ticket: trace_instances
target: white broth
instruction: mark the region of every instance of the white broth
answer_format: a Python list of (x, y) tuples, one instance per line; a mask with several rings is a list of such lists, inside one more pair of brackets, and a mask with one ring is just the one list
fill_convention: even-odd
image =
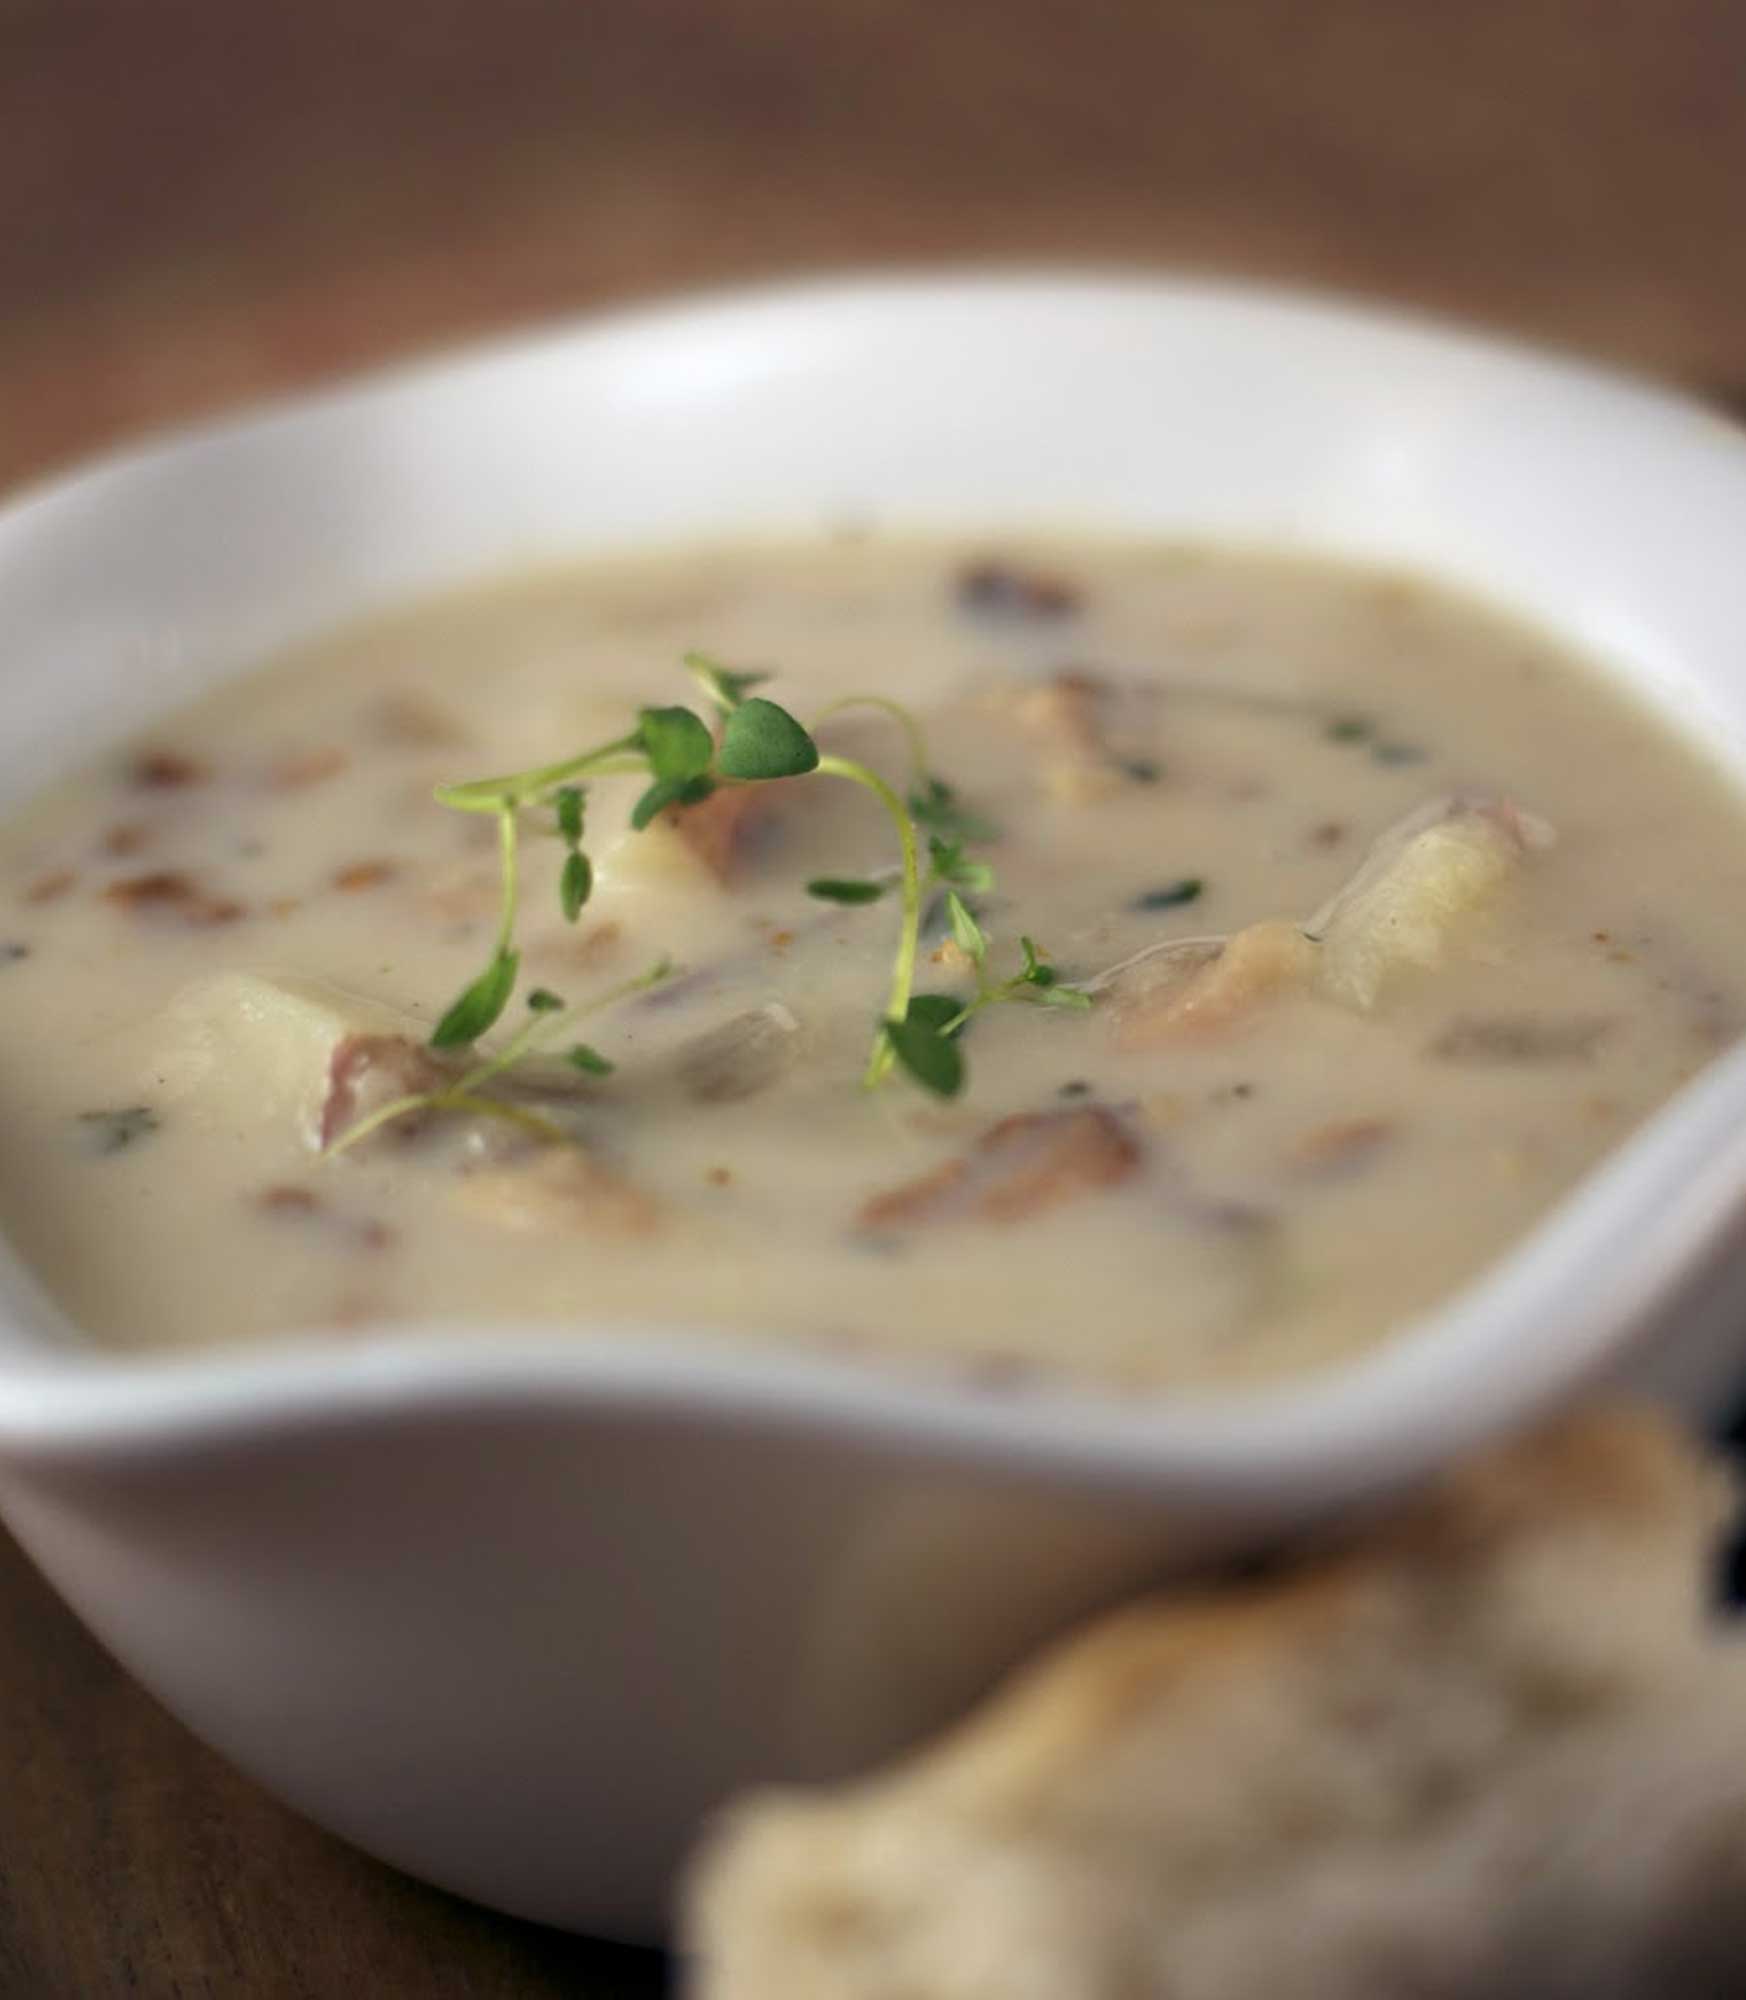
[[(1073, 542), (1001, 553), (872, 541), (696, 550), (518, 579), (333, 634), (182, 712), (0, 829), (0, 1222), (77, 1324), (118, 1348), (192, 1347), (310, 1328), (347, 1340), (378, 1324), (561, 1322), (626, 1338), (668, 1329), (965, 1367), (994, 1384), (1041, 1372), (1140, 1387), (1285, 1375), (1362, 1351), (1470, 1277), (1740, 1030), (1746, 989), (1746, 826), (1739, 797), (1705, 759), (1546, 636), (1427, 581), (1235, 551)], [(432, 1026), (492, 956), (501, 914), (496, 818), (437, 804), (433, 787), (551, 763), (635, 729), (642, 706), (684, 703), (719, 725), (680, 663), (689, 647), (775, 677), (757, 692), (905, 793), (917, 784), (902, 720), (874, 706), (822, 712), (849, 694), (901, 702), (924, 727), (927, 765), (980, 825), (947, 867), (988, 940), (983, 982), (1011, 988), (948, 1040), (928, 1015), (919, 1062), (963, 1060), (957, 1095), (929, 1091), (899, 1064), (862, 1086), (902, 936), (896, 828), (867, 790), (831, 772), (731, 787), (630, 830), (647, 773), (590, 778), (582, 840), (595, 882), (574, 923), (559, 906), (566, 842), (546, 804), (519, 813), (518, 988), (478, 1051), (431, 1051)], [(938, 882), (926, 889), (916, 989), (969, 1001), (978, 979)], [(454, 1092), (458, 1078), (525, 1023), (552, 1033), (552, 1052)], [(878, 899), (846, 905), (807, 892), (820, 878), (875, 884)], [(440, 1100), (354, 1131), (406, 1093)], [(586, 1019), (529, 1012), (534, 991), (584, 1011)]]

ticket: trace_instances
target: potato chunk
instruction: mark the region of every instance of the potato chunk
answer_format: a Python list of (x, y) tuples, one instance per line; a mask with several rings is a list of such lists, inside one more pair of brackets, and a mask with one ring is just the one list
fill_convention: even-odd
[(1118, 1046), (1130, 1052), (1155, 1048), (1180, 1037), (1216, 1034), (1237, 1025), (1267, 998), (1294, 988), (1307, 988), (1315, 972), (1316, 948), (1295, 924), (1272, 919), (1249, 926), (1222, 943), (1210, 942), (1198, 953), (1187, 950), (1161, 957), (1149, 976), (1144, 962), (1113, 987)]
[(1330, 997), (1366, 1012), (1375, 1005), (1388, 981), (1403, 969), (1436, 967), (1459, 920), (1484, 905), (1520, 867), (1527, 853), (1550, 840), (1550, 830), (1501, 801), (1456, 800), (1438, 802), (1384, 835), (1357, 874), (1305, 927), (1321, 944), (1316, 985)]

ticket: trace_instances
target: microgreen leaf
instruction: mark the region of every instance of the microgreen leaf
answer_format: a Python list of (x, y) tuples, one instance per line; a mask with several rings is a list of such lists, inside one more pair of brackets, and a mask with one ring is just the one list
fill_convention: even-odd
[(986, 934), (968, 907), (955, 890), (948, 890), (946, 901), (953, 938), (960, 949), (978, 965), (983, 963), (987, 954), (988, 942)]
[(921, 1023), (939, 1033), (955, 1036), (962, 1031), (961, 1017), (965, 1011), (963, 1003), (953, 995), (929, 993), (912, 996), (907, 1009), (907, 1019)]
[(714, 742), (707, 727), (692, 710), (680, 706), (642, 708), (639, 714), (639, 736), (655, 779), (680, 784), (707, 772), (714, 754)]
[(683, 663), (714, 706), (725, 716), (743, 703), (750, 689), (769, 680), (770, 676), (764, 673), (731, 671), (704, 653), (693, 650), (683, 655)]
[(519, 967), (519, 955), (515, 950), (500, 948), (482, 973), (459, 996), (441, 1018), (431, 1036), (431, 1045), (440, 1048), (460, 1046), (474, 1042), (494, 1025), (502, 1013), (513, 990)]
[(583, 1073), (598, 1076), (605, 1076), (614, 1072), (615, 1065), (587, 1043), (574, 1044), (567, 1052), (565, 1059), (572, 1067)]
[(577, 786), (564, 786), (556, 793), (554, 799), (558, 830), (569, 849), (574, 852), (580, 844), (583, 824), (583, 790)]
[(1154, 912), (1186, 905), (1198, 900), (1205, 888), (1202, 878), (1182, 878), (1144, 893), (1135, 898), (1130, 907), (1139, 912)]
[(567, 922), (576, 922), (592, 891), (593, 881), (592, 865), (587, 855), (579, 850), (568, 855), (561, 873), (559, 888), (561, 909)]
[(549, 1013), (561, 1011), (566, 1004), (559, 995), (543, 987), (532, 990), (526, 997), (526, 1005), (532, 1011), (538, 1013)]
[(752, 697), (741, 702), (726, 717), (717, 762), (723, 776), (746, 781), (762, 781), (806, 774), (817, 768), (820, 759), (817, 745), (800, 723), (784, 709), (761, 697)]
[(633, 807), (630, 824), (634, 830), (642, 831), (662, 812), (673, 807), (693, 805), (708, 797), (716, 788), (715, 781), (705, 773), (685, 778), (661, 778), (644, 792)]
[(850, 878), (815, 878), (806, 884), (806, 893), (818, 899), (846, 905), (865, 905), (881, 899), (893, 885), (887, 882)]
[(932, 875), (935, 880), (968, 890), (985, 893), (993, 887), (994, 871), (989, 864), (969, 859), (964, 852), (962, 839), (946, 840), (936, 834), (929, 837), (929, 851)]
[(915, 1016), (914, 1003), (904, 1020), (888, 1020), (885, 1025), (885, 1036), (900, 1065), (923, 1087), (941, 1097), (952, 1097), (961, 1090), (964, 1079), (964, 1060), (954, 1041), (941, 1034), (938, 1028)]
[(1027, 989), (1037, 1004), (1073, 1011), (1089, 1011), (1094, 1004), (1092, 995), (1080, 988), (1067, 985), (1031, 982)]
[(978, 842), (999, 839), (1000, 829), (996, 825), (960, 805), (953, 787), (938, 778), (930, 777), (925, 784), (911, 793), (908, 802), (911, 815), (918, 825), (951, 840), (962, 842)]
[(1022, 982), (1041, 988), (1053, 987), (1059, 978), (1056, 970), (1042, 960), (1039, 950), (1032, 938), (1024, 934), (1020, 940), (1024, 961), (1023, 969), (1019, 977)]

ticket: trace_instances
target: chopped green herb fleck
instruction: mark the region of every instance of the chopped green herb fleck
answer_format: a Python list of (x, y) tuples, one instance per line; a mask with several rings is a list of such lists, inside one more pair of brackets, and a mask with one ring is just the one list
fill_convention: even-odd
[(148, 1106), (132, 1106), (119, 1109), (87, 1111), (79, 1114), (79, 1123), (85, 1127), (94, 1150), (105, 1156), (120, 1153), (160, 1129), (161, 1121), (156, 1111)]
[(1428, 753), (1419, 746), (1396, 742), (1376, 743), (1371, 752), (1373, 760), (1382, 766), (1399, 766), (1415, 764), (1425, 761)]
[(0, 941), (0, 965), (16, 963), (30, 956), (30, 947), (22, 942), (12, 941)]
[(1089, 1081), (1082, 1079), (1072, 1079), (1060, 1085), (1057, 1094), (1064, 1098), (1081, 1098), (1091, 1094), (1092, 1086)]
[(1163, 776), (1163, 767), (1158, 761), (1147, 758), (1132, 758), (1121, 761), (1121, 770), (1133, 782), (1144, 784), (1156, 784)]
[(561, 1011), (566, 1004), (559, 995), (546, 988), (536, 988), (527, 995), (526, 1004), (529, 1009), (537, 1013), (547, 1013)]
[(1204, 881), (1200, 878), (1181, 878), (1176, 881), (1143, 893), (1134, 899), (1129, 908), (1139, 912), (1154, 912), (1186, 905), (1197, 901), (1204, 891)]
[(875, 880), (844, 878), (815, 878), (806, 884), (807, 893), (818, 899), (846, 905), (858, 905), (869, 904), (882, 898), (894, 884)]
[(615, 1065), (587, 1043), (578, 1043), (567, 1050), (566, 1061), (581, 1073), (604, 1077), (613, 1073)]
[(1326, 726), (1325, 733), (1330, 740), (1341, 743), (1355, 743), (1367, 740), (1372, 734), (1373, 726), (1367, 719), (1355, 716), (1342, 716), (1330, 720)]

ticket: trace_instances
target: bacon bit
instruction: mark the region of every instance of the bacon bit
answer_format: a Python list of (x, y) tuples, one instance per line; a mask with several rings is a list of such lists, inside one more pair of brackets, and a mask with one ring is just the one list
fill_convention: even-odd
[(542, 1146), (517, 1161), (465, 1174), (454, 1197), (462, 1212), (481, 1221), (518, 1232), (541, 1233), (557, 1227), (615, 1238), (649, 1235), (659, 1227), (662, 1212), (654, 1199), (607, 1165), (575, 1146)]
[(310, 1189), (292, 1184), (276, 1184), (261, 1190), (257, 1197), (257, 1205), (266, 1212), (277, 1214), (310, 1214), (321, 1208), (320, 1198)]
[[(330, 1057), (327, 1088), (318, 1124), (318, 1144), (324, 1152), (361, 1118), (395, 1098), (429, 1092), (449, 1080), (450, 1072), (431, 1052), (400, 1034), (355, 1034), (337, 1043)], [(393, 1136), (405, 1140), (425, 1122), (411, 1115), (387, 1128)]]
[(150, 829), (138, 823), (120, 823), (107, 830), (101, 842), (103, 852), (118, 859), (135, 855), (146, 847), (151, 837)]
[(377, 887), (392, 879), (397, 872), (398, 865), (391, 861), (378, 859), (353, 863), (337, 871), (332, 880), (332, 886), (341, 892), (352, 893)]
[(981, 616), (1025, 621), (1061, 619), (1082, 609), (1084, 597), (1078, 587), (1059, 575), (1024, 569), (993, 559), (982, 559), (963, 568), (956, 579), (955, 594), (961, 608)]
[(792, 946), (795, 940), (794, 931), (787, 929), (779, 929), (770, 934), (769, 943), (772, 951), (778, 954), (786, 953)]
[(216, 927), (236, 921), (246, 913), (244, 904), (215, 896), (199, 888), (191, 878), (178, 871), (161, 871), (112, 882), (103, 892), (103, 899), (122, 908), (148, 915), (174, 917), (196, 928)]
[(453, 716), (429, 698), (415, 692), (405, 691), (388, 697), (377, 706), (373, 718), (376, 735), (387, 744), (409, 748), (436, 748), (457, 746), (469, 741), (467, 733)]
[(979, 1139), (972, 1151), (915, 1180), (871, 1198), (859, 1212), (859, 1226), (875, 1230), (957, 1219), (1005, 1223), (1028, 1219), (1131, 1177), (1141, 1161), (1141, 1148), (1122, 1121), (1104, 1106), (1016, 1114), (1000, 1121)]
[(1293, 1169), (1330, 1177), (1355, 1172), (1368, 1165), (1377, 1152), (1393, 1138), (1397, 1127), (1389, 1120), (1371, 1117), (1330, 1122), (1305, 1134), (1290, 1148), (1289, 1161)]
[(267, 775), (268, 787), (275, 791), (296, 791), (309, 788), (340, 774), (350, 766), (350, 756), (338, 745), (325, 745), (287, 753), (272, 764)]
[(138, 753), (131, 767), (132, 781), (139, 786), (152, 789), (174, 789), (187, 787), (205, 782), (209, 774), (206, 766), (188, 755), (164, 749), (151, 749)]
[(367, 1252), (380, 1253), (392, 1247), (397, 1240), (397, 1232), (387, 1223), (373, 1217), (362, 1220), (357, 1226), (356, 1237), (359, 1246)]
[(705, 1178), (709, 1185), (716, 1187), (728, 1187), (732, 1182), (734, 1177), (731, 1170), (724, 1166), (716, 1166), (707, 1170)]
[(770, 784), (723, 786), (695, 805), (673, 809), (663, 817), (718, 883), (726, 886), (736, 872), (758, 827), (768, 819)]
[(1331, 849), (1342, 844), (1348, 836), (1349, 829), (1344, 822), (1330, 820), (1322, 822), (1311, 828), (1307, 837), (1310, 845), (1319, 849)]
[(45, 904), (61, 899), (76, 885), (78, 878), (74, 871), (65, 868), (52, 871), (40, 877), (27, 887), (23, 893), (24, 902), (35, 905)]
[(1217, 1033), (1238, 1023), (1260, 1000), (1306, 983), (1315, 964), (1315, 946), (1290, 922), (1272, 920), (1252, 925), (1232, 936), (1217, 955), (1197, 963), (1185, 957), (1175, 976), (1162, 979), (1126, 999), (1117, 987), (1117, 1046), (1126, 1052), (1144, 1051), (1186, 1034)]

